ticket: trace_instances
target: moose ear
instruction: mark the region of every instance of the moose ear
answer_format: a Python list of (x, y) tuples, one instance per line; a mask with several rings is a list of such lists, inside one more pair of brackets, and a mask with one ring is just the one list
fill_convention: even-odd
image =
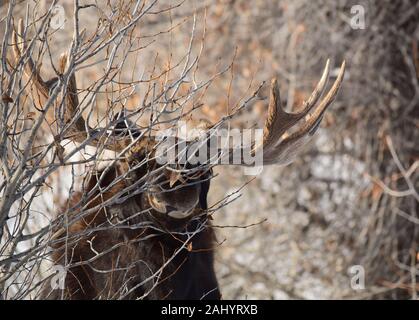
[(122, 110), (115, 115), (113, 121), (115, 121), (116, 122), (114, 128), (115, 133), (117, 134), (132, 135), (133, 138), (137, 138), (141, 134), (141, 130), (128, 118), (127, 113), (124, 108)]
[(207, 210), (208, 208), (207, 200), (207, 196), (210, 186), (210, 178), (212, 174), (212, 170), (210, 170), (206, 176), (205, 174), (205, 180), (200, 184), (201, 188), (199, 198), (199, 204), (201, 209), (203, 210)]

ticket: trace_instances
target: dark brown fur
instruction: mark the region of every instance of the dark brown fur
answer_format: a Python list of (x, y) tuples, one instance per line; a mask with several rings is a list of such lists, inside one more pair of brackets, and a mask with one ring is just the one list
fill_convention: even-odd
[[(206, 216), (197, 214), (194, 218), (183, 221), (179, 221), (155, 212), (151, 210), (125, 222), (122, 226), (131, 228), (116, 228), (110, 224), (116, 222), (116, 217), (127, 218), (137, 211), (147, 209), (147, 204), (142, 194), (130, 198), (121, 205), (113, 205), (92, 213), (70, 226), (67, 237), (67, 247), (62, 241), (53, 253), (54, 264), (66, 265), (65, 261), (72, 263), (66, 276), (64, 293), (60, 290), (44, 290), (45, 297), (51, 299), (60, 299), (62, 294), (64, 299), (134, 299), (143, 297), (147, 299), (220, 299), (220, 294), (214, 270), (213, 252), (215, 236)], [(95, 199), (97, 192), (89, 199), (83, 199), (81, 193), (76, 193), (69, 203), (70, 208), (78, 203), (88, 202), (85, 211), (100, 204), (127, 186), (125, 182), (119, 182), (110, 190)], [(114, 166), (102, 179), (100, 185), (104, 187), (112, 183), (121, 170), (119, 166)], [(199, 228), (206, 224), (202, 231), (193, 236), (190, 242), (172, 259), (174, 253), (186, 244), (187, 236), (173, 233), (188, 231), (192, 232)], [(93, 189), (98, 180), (96, 175), (92, 175), (87, 186), (86, 194)], [(205, 202), (209, 186), (209, 182), (202, 182), (201, 195)], [(196, 208), (197, 213), (202, 213), (205, 208)], [(85, 232), (100, 227), (101, 231)], [(105, 254), (95, 259), (96, 252)], [(165, 265), (161, 273), (157, 272)], [(165, 264), (170, 259), (169, 263)]]

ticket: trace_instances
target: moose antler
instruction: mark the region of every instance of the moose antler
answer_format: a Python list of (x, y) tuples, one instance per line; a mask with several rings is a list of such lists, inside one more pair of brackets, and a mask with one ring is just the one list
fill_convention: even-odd
[[(229, 164), (238, 164), (233, 161), (233, 155), (239, 153), (242, 160), (244, 154), (250, 152), (252, 156), (260, 152), (263, 154), (263, 165), (269, 165), (274, 164), (285, 165), (291, 163), (299, 151), (316, 131), (321, 121), (326, 110), (334, 100), (338, 92), (344, 77), (345, 67), (345, 60), (341, 65), (339, 73), (336, 80), (330, 90), (318, 104), (317, 103), (324, 91), (329, 76), (330, 62), (328, 59), (321, 78), (308, 100), (304, 102), (302, 110), (296, 113), (289, 113), (285, 111), (281, 105), (279, 88), (277, 80), (274, 78), (271, 83), (270, 98), (268, 111), (263, 130), (263, 139), (261, 145), (246, 149), (242, 147), (228, 149)], [(305, 121), (297, 130), (290, 134), (287, 133), (288, 130), (296, 128), (298, 122), (305, 117)], [(242, 162), (238, 165), (256, 165)], [(224, 153), (219, 149), (218, 154)]]
[[(302, 146), (306, 144), (309, 139), (316, 131), (321, 121), (326, 110), (334, 100), (339, 90), (344, 76), (345, 68), (345, 60), (342, 64), (336, 80), (331, 88), (320, 103), (315, 107), (319, 99), (322, 95), (329, 77), (329, 68), (330, 62), (328, 60), (321, 78), (308, 100), (304, 103), (303, 108), (300, 112), (294, 113), (289, 113), (285, 112), (281, 105), (279, 87), (276, 79), (272, 80), (269, 106), (264, 128), (263, 145), (263, 162), (265, 165), (274, 164), (287, 164), (291, 162)], [(308, 115), (303, 125), (296, 132), (284, 137), (284, 133), (295, 126), (297, 122)], [(257, 148), (254, 152), (258, 152)]]
[[(76, 80), (74, 72), (69, 73), (68, 71), (70, 61), (67, 54), (63, 53), (60, 57), (58, 72), (60, 77), (68, 73), (69, 78), (65, 92), (63, 114), (61, 118), (55, 116), (54, 107), (44, 108), (54, 88), (60, 81), (57, 76), (45, 82), (29, 53), (25, 58), (26, 43), (23, 37), (24, 28), (22, 19), (20, 19), (18, 25), (18, 32), (13, 31), (13, 49), (16, 67), (22, 59), (27, 59), (24, 62), (24, 74), (28, 84), (35, 105), (38, 110), (45, 113), (45, 118), (50, 127), (59, 120), (63, 124), (68, 126), (65, 136), (61, 139), (69, 139), (81, 143), (85, 142), (90, 145), (97, 146), (101, 144), (100, 138), (104, 130), (96, 129), (91, 128), (80, 114)], [(131, 141), (127, 137), (118, 138), (114, 136), (107, 136), (105, 148), (114, 151), (122, 151)], [(58, 128), (54, 133), (55, 136), (59, 135)]]

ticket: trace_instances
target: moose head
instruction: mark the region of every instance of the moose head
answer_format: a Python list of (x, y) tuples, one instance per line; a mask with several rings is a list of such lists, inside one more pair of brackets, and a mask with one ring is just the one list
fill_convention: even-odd
[[(103, 170), (92, 172), (86, 191), (90, 202), (87, 207), (94, 213), (70, 227), (70, 234), (93, 227), (101, 227), (93, 233), (104, 240), (99, 244), (104, 252), (118, 241), (108, 239), (127, 239), (133, 242), (144, 233), (135, 233), (136, 228), (144, 228), (144, 222), (155, 232), (157, 226), (161, 232), (172, 232), (193, 226), (203, 232), (195, 236), (194, 248), (198, 248), (198, 252), (188, 252), (172, 261), (166, 254), (179, 254), (182, 235), (170, 236), (158, 241), (163, 248), (159, 247), (149, 239), (130, 248), (130, 259), (124, 256), (124, 267), (131, 266), (134, 259), (145, 260), (148, 270), (134, 268), (130, 292), (140, 296), (149, 291), (144, 281), (167, 260), (175, 265), (166, 268), (169, 280), (160, 285), (161, 289), (153, 298), (199, 298), (213, 291), (218, 294), (206, 296), (212, 298), (220, 298), (213, 268), (212, 243), (213, 236), (208, 217), (207, 195), (214, 166), (231, 164), (249, 166), (246, 162), (236, 163), (232, 161), (235, 155), (261, 154), (262, 165), (289, 164), (317, 130), (325, 112), (336, 97), (344, 76), (345, 61), (341, 66), (336, 79), (329, 91), (325, 93), (330, 67), (328, 60), (317, 86), (297, 113), (288, 113), (282, 108), (278, 84), (275, 78), (271, 83), (269, 104), (261, 141), (248, 147), (209, 147), (207, 162), (178, 161), (183, 151), (194, 149), (197, 153), (196, 143), (176, 138), (174, 147), (181, 145), (171, 162), (163, 163), (159, 160), (158, 150), (165, 143), (137, 127), (124, 116), (112, 120), (112, 128), (91, 128), (81, 113), (74, 70), (74, 58), (66, 54), (61, 55), (57, 76), (45, 82), (35, 63), (27, 53), (26, 41), (22, 38), (24, 24), (20, 21), (18, 31), (13, 33), (13, 46), (16, 66), (24, 59), (24, 73), (36, 108), (44, 114), (46, 120), (54, 132), (54, 140), (59, 144), (64, 138), (78, 143), (115, 151), (118, 160), (111, 166)], [(111, 292), (110, 283), (119, 279), (114, 273), (111, 280), (102, 274), (100, 280), (93, 272), (80, 269), (80, 265), (93, 258), (87, 243), (91, 243), (95, 237), (90, 234), (78, 239), (73, 245), (73, 250), (77, 251), (76, 266), (72, 268), (72, 279), (66, 283), (68, 298), (96, 298), (105, 291)], [(110, 235), (103, 226), (114, 220), (129, 226), (129, 233), (122, 231)], [(214, 128), (210, 128), (199, 142), (207, 148), (214, 134)], [(100, 266), (110, 268), (109, 259), (103, 259)], [(62, 261), (62, 253), (55, 256), (56, 263)], [(195, 221), (204, 221), (205, 229)], [(79, 200), (84, 197), (79, 193), (74, 199)], [(100, 219), (98, 211), (104, 213)], [(141, 289), (140, 294), (133, 289)], [(121, 256), (121, 251), (114, 254)]]

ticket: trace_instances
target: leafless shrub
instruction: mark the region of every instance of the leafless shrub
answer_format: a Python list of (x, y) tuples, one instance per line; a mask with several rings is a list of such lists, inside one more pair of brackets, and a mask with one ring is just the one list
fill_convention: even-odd
[[(52, 76), (56, 75), (58, 57), (69, 45), (74, 62), (68, 72), (77, 72), (83, 114), (93, 128), (102, 128), (100, 137), (105, 140), (123, 106), (128, 110), (129, 120), (140, 124), (149, 131), (169, 126), (179, 118), (194, 122), (191, 112), (199, 112), (199, 118), (215, 123), (247, 102), (233, 120), (233, 126), (252, 126), (251, 113), (263, 114), (267, 89), (257, 90), (261, 82), (278, 74), (288, 111), (306, 98), (327, 57), (332, 58), (332, 65), (345, 59), (349, 65), (344, 87), (332, 113), (327, 115), (316, 145), (291, 166), (280, 170), (266, 169), (260, 178), (241, 189), (248, 181), (238, 174), (221, 172), (213, 197), (215, 204), (233, 189), (233, 195), (243, 195), (240, 200), (221, 209), (215, 216), (222, 242), (227, 237), (219, 252), (218, 267), (226, 297), (287, 298), (331, 297), (336, 298), (417, 298), (418, 286), (418, 114), (419, 34), (416, 18), (419, 14), (419, 6), (415, 0), (380, 1), (304, 1), (238, 1), (147, 2), (134, 11), (135, 1), (113, 1), (110, 5), (88, 6), (75, 10), (66, 1), (64, 5), (67, 21), (64, 30), (49, 27), (55, 1), (44, 6), (33, 1), (28, 11), (24, 5), (12, 1), (2, 8), (1, 82), (0, 147), (1, 172), (0, 179), (0, 268), (0, 289), (4, 298), (36, 297), (50, 267), (47, 263), (52, 230), (66, 223), (56, 217), (58, 203), (68, 205), (66, 201), (82, 183), (87, 170), (107, 164), (102, 159), (116, 159), (118, 155), (90, 149), (85, 142), (79, 145), (68, 143), (63, 151), (59, 146), (60, 139), (70, 127), (60, 124), (43, 125), (45, 116), (28, 108), (37, 103), (22, 90), (27, 83), (22, 77), (23, 60), (15, 70), (8, 62), (13, 24), (12, 17), (24, 17), (30, 54), (38, 62), (43, 61), (42, 70)], [(347, 269), (353, 265), (361, 265), (365, 270), (366, 290), (353, 291)], [(362, 4), (366, 14), (366, 29), (351, 28), (351, 7)], [(54, 90), (50, 108), (64, 93), (64, 85)], [(260, 221), (269, 216), (269, 222), (249, 229), (236, 228)], [(247, 100), (255, 93), (258, 99)]]
[[(65, 8), (54, 1), (49, 4), (34, 2), (25, 7), (11, 0), (3, 9), (7, 13), (3, 17), (1, 84), (2, 92), (1, 138), (0, 229), (0, 247), (1, 263), (0, 290), (3, 298), (37, 298), (44, 286), (54, 279), (55, 266), (48, 264), (51, 251), (64, 242), (66, 246), (78, 241), (73, 235), (67, 237), (69, 228), (77, 221), (82, 221), (89, 213), (87, 198), (100, 187), (100, 182), (92, 189), (86, 189), (78, 201), (75, 190), (85, 187), (88, 172), (111, 167), (116, 160), (124, 158), (132, 145), (140, 139), (129, 125), (143, 120), (140, 136), (148, 136), (160, 129), (175, 126), (179, 120), (186, 119), (202, 106), (200, 99), (215, 78), (230, 69), (230, 64), (215, 69), (210, 77), (198, 79), (197, 74), (206, 34), (196, 30), (197, 20), (195, 14), (187, 15), (182, 23), (189, 27), (189, 40), (180, 57), (171, 57), (170, 52), (164, 65), (153, 47), (154, 59), (150, 59), (151, 63), (139, 62), (139, 56), (166, 34), (170, 34), (180, 27), (169, 20), (156, 28), (156, 32), (142, 31), (142, 26), (154, 23), (183, 3), (160, 4), (155, 1), (112, 1), (102, 5), (75, 1), (72, 9), (68, 2)], [(117, 202), (127, 190), (123, 190), (100, 204), (96, 211)], [(130, 168), (107, 187), (111, 188), (130, 176), (135, 168)], [(88, 77), (79, 88), (75, 86), (75, 73)], [(132, 140), (126, 148), (118, 148), (125, 136)], [(71, 40), (62, 35), (60, 28), (64, 22), (67, 36), (72, 29)], [(117, 288), (118, 295), (112, 298), (124, 298), (130, 293)], [(55, 77), (48, 81), (38, 78), (38, 72), (43, 76)], [(68, 258), (62, 267), (66, 271), (72, 260)], [(94, 229), (81, 231), (78, 237), (82, 237)], [(108, 189), (99, 191), (99, 195), (108, 193)], [(101, 251), (94, 259), (106, 253)], [(56, 15), (67, 11), (61, 18)], [(18, 17), (23, 18), (17, 27)], [(58, 59), (61, 50), (65, 53)], [(64, 254), (71, 257), (71, 251)], [(58, 45), (61, 39), (65, 44)], [(161, 272), (150, 278), (159, 276)]]

